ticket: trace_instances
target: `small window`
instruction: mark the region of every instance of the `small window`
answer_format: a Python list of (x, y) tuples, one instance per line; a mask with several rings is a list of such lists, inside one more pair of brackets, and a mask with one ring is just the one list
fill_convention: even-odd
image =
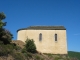
[(39, 37), (39, 41), (43, 40), (42, 39), (42, 34), (40, 32)]
[(57, 41), (57, 34), (55, 34), (55, 41)]

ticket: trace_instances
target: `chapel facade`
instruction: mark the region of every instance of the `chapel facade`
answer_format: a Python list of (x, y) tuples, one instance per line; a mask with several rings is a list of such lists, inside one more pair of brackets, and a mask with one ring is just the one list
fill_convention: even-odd
[(66, 29), (64, 26), (29, 26), (31, 27), (24, 28), (17, 30), (17, 40), (21, 40), (21, 41), (25, 42), (27, 38), (32, 39), (33, 39), (36, 46), (37, 50), (38, 51), (42, 53), (46, 53), (59, 54), (67, 54), (67, 42)]

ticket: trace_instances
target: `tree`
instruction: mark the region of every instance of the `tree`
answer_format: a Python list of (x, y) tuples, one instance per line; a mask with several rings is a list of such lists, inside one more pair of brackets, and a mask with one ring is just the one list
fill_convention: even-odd
[(6, 17), (4, 13), (2, 13), (4, 12), (0, 13), (0, 28), (4, 28), (2, 27), (6, 25), (6, 22), (3, 22), (3, 21)]
[(6, 44), (10, 43), (13, 37), (13, 35), (9, 32), (11, 31), (9, 31), (3, 27), (6, 26), (6, 22), (3, 21), (6, 17), (4, 13), (2, 13), (4, 12), (0, 13), (0, 41), (1, 41), (5, 44)]
[(36, 46), (33, 40), (34, 39), (28, 39), (24, 42), (26, 42), (25, 47), (28, 52), (35, 53), (36, 51)]

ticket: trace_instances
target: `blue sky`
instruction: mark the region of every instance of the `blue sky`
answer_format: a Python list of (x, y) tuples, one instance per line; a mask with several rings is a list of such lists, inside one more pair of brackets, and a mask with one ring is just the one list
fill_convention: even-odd
[(57, 25), (62, 25), (66, 27), (67, 31), (67, 38), (68, 50), (71, 51), (76, 51), (80, 52), (80, 47), (79, 49), (80, 45), (80, 0), (0, 0), (0, 12), (4, 12), (6, 15), (6, 19), (4, 21), (8, 22), (7, 23), (6, 29), (10, 30), (11, 32), (14, 36), (14, 38), (12, 39), (16, 40), (17, 38), (17, 33), (16, 31), (20, 28), (22, 28), (34, 25), (48, 25), (46, 26), (50, 25), (48, 26)]

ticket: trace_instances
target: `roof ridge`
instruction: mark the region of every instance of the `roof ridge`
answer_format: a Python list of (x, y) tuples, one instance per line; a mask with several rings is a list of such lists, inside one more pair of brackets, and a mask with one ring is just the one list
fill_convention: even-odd
[(26, 28), (23, 28), (16, 31), (18, 32), (20, 30), (65, 30), (67, 29), (63, 26), (30, 26)]

